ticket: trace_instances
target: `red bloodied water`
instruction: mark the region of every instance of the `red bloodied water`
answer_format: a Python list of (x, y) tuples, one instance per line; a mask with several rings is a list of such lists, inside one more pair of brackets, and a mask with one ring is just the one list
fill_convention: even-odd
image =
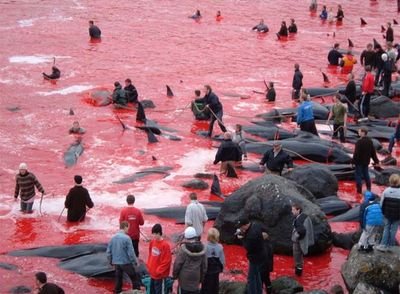
[[(137, 195), (136, 206), (145, 208), (187, 204), (188, 191), (179, 185), (197, 172), (217, 173), (219, 167), (212, 165), (217, 143), (199, 137), (195, 131), (207, 129), (207, 123), (195, 121), (188, 107), (195, 90), (209, 83), (224, 103), (224, 122), (232, 130), (236, 123), (249, 124), (252, 117), (276, 107), (295, 107), (290, 100), (290, 93), (294, 62), (300, 64), (306, 86), (324, 87), (321, 70), (327, 73), (332, 86), (346, 82), (346, 76), (327, 67), (326, 55), (333, 43), (339, 42), (345, 50), (348, 37), (353, 41), (357, 55), (373, 37), (383, 42), (379, 28), (386, 20), (397, 17), (394, 2), (367, 2), (361, 10), (358, 2), (345, 1), (330, 3), (334, 10), (341, 3), (346, 17), (341, 25), (322, 23), (316, 14), (310, 14), (306, 1), (225, 1), (197, 3), (190, 1), (95, 1), (73, 0), (53, 2), (32, 0), (28, 1), (3, 1), (0, 5), (2, 12), (0, 23), (1, 38), (0, 81), (1, 92), (0, 125), (0, 199), (1, 251), (42, 246), (108, 241), (117, 228), (119, 211), (128, 193)], [(113, 81), (123, 82), (129, 76), (138, 90), (140, 99), (152, 99), (157, 107), (146, 111), (147, 117), (175, 130), (183, 141), (173, 141), (161, 136), (158, 143), (148, 145), (146, 133), (135, 128), (135, 111), (115, 110), (111, 107), (94, 107), (88, 99), (88, 91), (105, 87), (112, 90)], [(108, 293), (113, 287), (113, 282), (88, 279), (57, 268), (57, 260), (27, 257), (16, 258), (1, 254), (0, 261), (18, 265), (19, 271), (0, 270), (0, 293), (19, 285), (34, 286), (33, 273), (42, 270), (47, 272), (50, 280), (60, 284), (70, 293)], [(349, 252), (333, 248), (323, 255), (307, 258), (303, 277), (299, 279), (307, 289), (327, 288), (336, 283), (343, 284), (340, 274), (340, 267)], [(43, 216), (39, 214), (39, 198), (35, 202), (33, 215), (21, 215), (13, 198), (14, 178), (19, 162), (26, 162), (47, 190), (42, 207)], [(78, 225), (65, 225), (65, 214), (58, 220), (66, 193), (72, 185), (75, 173), (82, 175), (95, 203), (85, 222)], [(65, 169), (62, 154), (75, 139), (66, 132), (76, 119), (87, 131), (83, 138), (84, 151), (76, 166)], [(244, 280), (247, 267), (243, 248), (226, 245), (227, 269), (236, 273), (224, 274), (224, 278)], [(167, 178), (157, 175), (126, 184), (113, 183), (142, 169), (156, 166), (169, 166), (173, 168)], [(223, 194), (228, 194), (259, 174), (239, 171), (239, 179), (221, 179)], [(157, 222), (162, 222), (167, 236), (182, 231), (183, 227), (170, 221), (147, 216), (143, 232), (150, 237), (150, 227)], [(275, 35), (283, 18), (286, 22), (295, 17), (299, 34), (278, 41)], [(274, 277), (293, 274), (291, 257), (276, 255)], [(252, 91), (264, 91), (264, 80), (276, 82), (277, 100), (275, 104), (265, 103), (265, 97)], [(89, 42), (86, 24), (92, 18), (103, 32), (101, 42)], [(50, 72), (54, 57), (62, 73), (59, 81), (53, 83), (43, 80), (41, 72)], [(352, 183), (342, 183), (340, 195), (347, 200), (358, 202)], [(258, 34), (250, 30), (263, 17), (270, 30), (269, 34)], [(357, 229), (357, 224), (342, 223), (332, 226), (335, 231), (345, 232)], [(204, 18), (196, 22), (187, 17), (199, 8)], [(201, 200), (219, 200), (206, 191), (198, 193)], [(172, 98), (166, 97), (166, 84), (170, 85), (175, 94)], [(147, 258), (147, 245), (141, 241), (141, 257)], [(224, 20), (216, 22), (214, 16), (220, 9)], [(354, 67), (357, 78), (363, 73), (359, 64)], [(116, 115), (129, 127), (124, 133)], [(257, 163), (260, 157), (250, 154), (248, 159)], [(366, 26), (360, 26), (360, 15), (368, 22)], [(71, 107), (75, 116), (68, 115)], [(214, 133), (221, 133), (216, 125)], [(374, 187), (378, 193), (382, 188)]]

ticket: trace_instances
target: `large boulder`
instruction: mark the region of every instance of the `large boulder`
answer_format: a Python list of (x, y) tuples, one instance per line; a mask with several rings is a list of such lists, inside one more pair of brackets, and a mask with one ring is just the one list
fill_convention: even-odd
[(297, 167), (293, 170), (285, 174), (284, 177), (288, 179), (292, 180), (308, 189), (316, 198), (321, 198), (332, 195), (336, 195), (338, 188), (338, 182), (334, 174), (326, 167), (320, 164), (310, 164)]
[(303, 286), (295, 279), (291, 277), (287, 276), (283, 276), (273, 280), (271, 284), (273, 293), (286, 294), (292, 294), (297, 293), (303, 291)]
[(342, 266), (341, 273), (347, 288), (350, 292), (354, 291), (359, 283), (364, 283), (392, 294), (399, 294), (400, 274), (400, 247), (392, 247), (391, 252), (382, 253), (376, 250), (370, 253), (365, 253), (357, 251), (357, 246), (354, 246), (351, 251), (346, 262)]
[(372, 97), (370, 104), (370, 115), (380, 118), (397, 117), (400, 112), (400, 104), (393, 101), (389, 98), (385, 96), (374, 96), (376, 97)]
[(220, 232), (222, 242), (230, 244), (239, 243), (235, 235), (237, 221), (244, 215), (248, 217), (252, 221), (257, 221), (262, 223), (265, 227), (271, 239), (275, 252), (289, 255), (292, 254), (292, 244), (291, 237), (293, 217), (291, 211), (291, 203), (295, 202), (300, 204), (303, 208), (304, 212), (311, 217), (314, 227), (314, 236), (315, 242), (314, 246), (310, 247), (310, 254), (323, 252), (331, 246), (332, 242), (332, 237), (331, 230), (325, 215), (316, 204), (312, 203), (316, 200), (308, 190), (292, 181), (286, 179), (282, 177), (273, 175), (265, 175), (250, 181), (226, 198), (214, 225)]

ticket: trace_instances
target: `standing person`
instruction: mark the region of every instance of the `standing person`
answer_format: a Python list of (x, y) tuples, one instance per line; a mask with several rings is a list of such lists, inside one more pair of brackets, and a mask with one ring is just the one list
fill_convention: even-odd
[(291, 22), (291, 23), (288, 28), (289, 33), (297, 33), (297, 26), (294, 19), (292, 17)]
[(261, 33), (265, 33), (269, 31), (269, 29), (267, 25), (265, 24), (263, 19), (261, 19), (258, 25), (255, 26), (251, 29), (254, 31), (256, 31)]
[(137, 90), (133, 84), (132, 83), (131, 79), (127, 78), (125, 81), (125, 85), (124, 89), (126, 96), (128, 102), (137, 103), (138, 101), (138, 94)]
[(344, 17), (344, 13), (341, 5), (339, 3), (338, 8), (336, 18), (338, 22), (342, 22), (342, 21)]
[(247, 280), (247, 294), (262, 294), (262, 278), (261, 276), (263, 268), (267, 258), (266, 252), (264, 246), (264, 240), (269, 237), (267, 233), (259, 223), (251, 222), (245, 217), (241, 217), (237, 224), (238, 231), (237, 229), (236, 235), (238, 239), (242, 240), (243, 247), (246, 249), (248, 262), (249, 264)]
[(20, 208), (21, 212), (27, 213), (31, 213), (33, 212), (32, 208), (34, 203), (35, 195), (35, 186), (38, 191), (42, 193), (42, 198), (45, 193), (44, 189), (33, 173), (28, 171), (27, 163), (21, 163), (19, 166), (19, 172), (16, 176), (16, 184), (14, 197), (16, 201), (19, 195), (20, 197)]
[(191, 203), (187, 206), (185, 214), (185, 223), (186, 227), (192, 227), (195, 229), (196, 235), (199, 239), (199, 241), (203, 232), (204, 226), (208, 219), (208, 217), (206, 211), (204, 207), (197, 199), (197, 194), (195, 193), (190, 193), (189, 197), (191, 201)]
[(167, 279), (169, 275), (172, 261), (171, 250), (169, 243), (165, 240), (163, 238), (162, 226), (159, 224), (155, 224), (152, 228), (152, 239), (149, 245), (149, 253), (147, 262), (147, 266), (149, 271), (150, 279), (150, 294), (159, 294), (170, 293)]
[(389, 187), (384, 190), (380, 203), (384, 217), (384, 229), (382, 237), (380, 244), (376, 248), (380, 251), (386, 252), (385, 251), (389, 250), (390, 246), (395, 246), (396, 242), (396, 235), (398, 228), (400, 224), (400, 174), (392, 174), (389, 179)]
[(384, 89), (383, 87), (382, 95), (389, 97), (389, 92), (392, 80), (392, 67), (393, 69), (392, 61), (389, 57), (388, 59), (388, 54), (385, 53), (381, 55), (381, 57), (383, 61), (383, 65), (382, 78)]
[(239, 162), (241, 161), (242, 153), (238, 144), (237, 144), (232, 141), (232, 134), (229, 132), (225, 132), (224, 135), (224, 139), (221, 143), (215, 156), (214, 165), (221, 161), (220, 172), (222, 174), (226, 174), (228, 171), (228, 165), (232, 165), (231, 166), (233, 169), (235, 165), (235, 162)]
[(313, 225), (311, 220), (309, 216), (303, 213), (301, 206), (297, 204), (292, 204), (292, 213), (295, 218), (293, 222), (292, 240), (293, 244), (293, 254), (295, 265), (295, 274), (300, 277), (302, 274), (304, 263), (303, 259), (303, 255), (306, 255), (310, 246), (314, 245), (314, 238)]
[(135, 195), (127, 195), (126, 201), (128, 206), (122, 209), (120, 213), (120, 220), (119, 218), (120, 223), (124, 221), (128, 222), (129, 224), (128, 236), (131, 238), (136, 257), (139, 257), (139, 248), (140, 230), (140, 226), (144, 225), (144, 221), (143, 216), (141, 212), (138, 208), (134, 207), (135, 199)]
[(267, 91), (266, 95), (266, 99), (270, 102), (271, 102), (275, 101), (276, 97), (276, 93), (274, 88), (274, 84), (272, 81), (268, 83)]
[(318, 133), (315, 124), (313, 113), (313, 108), (311, 100), (310, 102), (308, 97), (309, 96), (304, 93), (305, 94), (301, 96), (300, 102), (301, 101), (300, 105), (298, 108), (297, 119), (297, 123), (300, 127), (301, 131), (309, 132), (317, 136), (318, 136)]
[(359, 240), (358, 246), (359, 246), (358, 250), (362, 252), (368, 252), (372, 251), (374, 246), (376, 242), (376, 237), (379, 229), (383, 224), (383, 217), (381, 208), (378, 201), (376, 201), (375, 196), (369, 191), (364, 192), (364, 202), (360, 205), (360, 209), (359, 216), (360, 226), (362, 229), (362, 233)]
[(202, 281), (201, 294), (219, 294), (219, 274), (222, 272), (225, 265), (225, 258), (223, 249), (222, 245), (218, 243), (220, 234), (216, 228), (210, 228), (208, 231), (208, 236), (207, 238), (208, 242), (206, 246), (207, 270), (204, 280)]
[(342, 73), (351, 73), (353, 70), (354, 65), (357, 63), (357, 59), (353, 56), (352, 52), (350, 50), (343, 56), (341, 66), (342, 64)]
[(114, 88), (112, 96), (112, 102), (118, 105), (122, 106), (126, 106), (127, 102), (126, 95), (125, 91), (123, 90), (121, 85), (117, 80), (114, 84)]
[(399, 115), (396, 127), (394, 132), (391, 136), (389, 142), (388, 150), (391, 155), (395, 142), (396, 141), (400, 141), (400, 113)]
[(199, 285), (204, 279), (207, 269), (206, 247), (198, 240), (196, 230), (192, 227), (186, 227), (184, 234), (184, 240), (177, 254), (173, 267), (173, 279), (178, 279), (179, 294), (199, 294)]
[(283, 169), (286, 164), (290, 172), (293, 168), (293, 162), (291, 157), (282, 149), (282, 144), (277, 141), (273, 143), (273, 148), (265, 153), (259, 164), (262, 170), (266, 164), (265, 174), (270, 174), (281, 175)]
[(328, 13), (327, 8), (324, 4), (323, 7), (323, 8), (320, 14), (320, 19), (324, 21), (327, 20), (328, 16)]
[(375, 52), (373, 49), (373, 45), (370, 43), (368, 43), (366, 49), (361, 53), (360, 60), (360, 64), (364, 67), (368, 65), (371, 66), (371, 69), (375, 67)]
[(300, 91), (303, 84), (302, 79), (303, 81), (303, 75), (300, 70), (300, 67), (298, 63), (297, 62), (294, 66), (295, 69), (292, 84), (293, 91), (292, 94), (292, 99), (299, 99), (300, 97)]
[(239, 146), (241, 153), (241, 155), (243, 155), (245, 160), (247, 160), (246, 142), (245, 139), (244, 133), (242, 129), (242, 125), (238, 124), (236, 124), (235, 128), (235, 132), (233, 133), (232, 140), (235, 143)]
[(37, 294), (63, 294), (65, 293), (63, 289), (57, 285), (53, 283), (48, 283), (47, 280), (47, 276), (45, 272), (37, 272), (35, 275), (35, 282), (38, 290)]
[(387, 42), (393, 42), (394, 40), (394, 34), (393, 29), (390, 22), (388, 22), (387, 25), (386, 34), (385, 38)]
[(281, 25), (279, 32), (277, 34), (278, 39), (280, 39), (280, 37), (287, 37), (288, 35), (288, 29), (285, 21), (283, 21), (282, 20)]
[(83, 178), (79, 175), (75, 175), (74, 178), (75, 186), (72, 188), (70, 190), (66, 197), (65, 206), (68, 210), (67, 219), (70, 222), (77, 222), (84, 221), (86, 214), (87, 210), (93, 208), (94, 204), (91, 199), (90, 195), (87, 189), (82, 186)]
[(218, 10), (215, 18), (217, 22), (218, 21), (221, 21), (223, 19), (223, 15), (222, 17), (221, 11)]
[(346, 96), (347, 100), (348, 109), (349, 113), (354, 114), (356, 111), (356, 107), (355, 109), (357, 91), (356, 84), (354, 80), (354, 74), (352, 73), (351, 72), (348, 76), (349, 81), (348, 82), (346, 86), (344, 95)]
[(339, 51), (338, 52), (340, 44), (339, 43), (335, 43), (333, 48), (329, 51), (328, 56), (328, 61), (330, 65), (338, 66), (340, 62), (340, 59), (344, 57), (343, 56)]
[(94, 23), (94, 21), (90, 20), (89, 23), (89, 34), (92, 39), (100, 39), (101, 37), (101, 31)]
[(371, 159), (372, 158), (375, 164), (379, 166), (379, 161), (377, 157), (376, 152), (371, 139), (367, 135), (369, 130), (365, 127), (361, 127), (358, 131), (360, 138), (355, 145), (352, 162), (355, 166), (355, 179), (356, 183), (357, 193), (362, 194), (362, 178), (364, 178), (366, 185), (368, 191), (371, 191), (371, 181), (369, 175), (368, 167)]
[(332, 138), (335, 138), (339, 135), (341, 143), (345, 143), (345, 134), (347, 119), (347, 109), (345, 105), (341, 102), (341, 96), (340, 94), (336, 94), (335, 99), (335, 103), (332, 107), (328, 116), (327, 123), (328, 124), (329, 124), (329, 120), (333, 117), (334, 117), (334, 121)]
[(318, 7), (317, 0), (311, 0), (309, 8), (310, 11), (312, 11), (316, 12), (317, 10), (317, 5)]
[(204, 98), (198, 99), (195, 101), (204, 103), (206, 108), (211, 112), (211, 119), (207, 136), (211, 137), (215, 121), (218, 121), (218, 124), (223, 133), (227, 131), (222, 121), (223, 113), (223, 107), (217, 95), (212, 92), (212, 88), (208, 85), (205, 85), (204, 88), (205, 94)]
[(380, 87), (382, 84), (381, 76), (383, 69), (383, 61), (381, 57), (385, 52), (381, 46), (380, 45), (376, 47), (375, 52), (375, 69), (376, 67), (375, 81), (374, 85), (377, 86), (379, 85)]
[(122, 292), (123, 273), (126, 273), (130, 279), (132, 283), (132, 289), (140, 290), (140, 283), (136, 273), (135, 268), (138, 264), (134, 251), (131, 240), (127, 233), (129, 230), (129, 223), (125, 221), (122, 221), (119, 226), (120, 230), (113, 236), (108, 245), (106, 253), (107, 254), (107, 258), (110, 264), (115, 267), (115, 285), (114, 292), (118, 293)]
[(262, 266), (261, 267), (261, 272), (260, 270), (261, 275), (261, 279), (262, 283), (265, 287), (266, 291), (267, 294), (272, 294), (272, 286), (270, 276), (270, 274), (273, 270), (273, 248), (268, 236), (265, 237), (263, 243), (264, 249), (266, 253), (266, 258)]
[(371, 67), (366, 65), (365, 69), (366, 73), (362, 82), (361, 91), (362, 89), (361, 98), (358, 108), (359, 106), (360, 115), (367, 118), (369, 114), (370, 108), (370, 100), (371, 96), (374, 92), (374, 77), (371, 72)]

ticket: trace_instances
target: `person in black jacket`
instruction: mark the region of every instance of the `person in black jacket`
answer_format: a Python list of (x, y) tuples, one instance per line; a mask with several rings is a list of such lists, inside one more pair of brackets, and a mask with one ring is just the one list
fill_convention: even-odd
[(342, 22), (342, 21), (344, 17), (344, 13), (341, 5), (339, 3), (337, 13), (336, 17), (337, 21), (338, 22)]
[(289, 33), (297, 33), (297, 26), (294, 19), (292, 17), (291, 22), (291, 23), (288, 28)]
[(375, 165), (379, 165), (379, 161), (377, 157), (376, 152), (371, 139), (367, 135), (369, 130), (365, 127), (361, 127), (358, 131), (360, 138), (356, 143), (353, 155), (352, 163), (355, 165), (355, 179), (356, 183), (357, 193), (362, 194), (362, 177), (365, 180), (368, 191), (371, 191), (371, 181), (369, 175), (368, 167), (371, 159), (372, 158), (375, 164)]
[(383, 70), (384, 63), (381, 57), (385, 52), (382, 48), (381, 46), (377, 46), (375, 50), (375, 66), (376, 70), (375, 81), (375, 86), (382, 85), (381, 75)]
[(75, 222), (84, 221), (88, 207), (89, 209), (94, 207), (94, 205), (89, 194), (88, 190), (82, 186), (82, 178), (79, 174), (74, 177), (75, 185), (74, 187), (70, 189), (65, 201), (65, 208), (68, 208), (67, 220), (71, 222)]
[(392, 80), (392, 69), (393, 61), (387, 56), (389, 55), (385, 53), (381, 55), (382, 61), (383, 59), (382, 79), (384, 88), (383, 87), (382, 95), (389, 97), (389, 92)]
[(387, 42), (393, 42), (394, 40), (394, 34), (393, 29), (390, 22), (388, 22), (387, 25), (386, 35), (385, 37)]
[(288, 29), (285, 21), (283, 21), (282, 20), (281, 25), (279, 32), (277, 34), (278, 40), (281, 37), (287, 37), (288, 35)]
[(55, 66), (52, 66), (52, 73), (49, 75), (43, 72), (42, 74), (45, 79), (52, 80), (59, 79), (61, 75), (61, 73), (59, 69)]
[(329, 51), (328, 56), (328, 58), (327, 56), (330, 65), (338, 66), (339, 65), (339, 61), (342, 57), (343, 59), (343, 54), (342, 54), (338, 51), (340, 46), (339, 43), (335, 43), (333, 48)]
[(344, 94), (347, 99), (346, 101), (348, 106), (348, 109), (349, 113), (353, 114), (357, 111), (355, 107), (355, 105), (357, 98), (357, 93), (356, 84), (354, 80), (354, 74), (352, 73), (351, 72), (348, 76), (349, 81), (348, 82), (346, 86)]
[(138, 94), (137, 90), (133, 84), (132, 83), (131, 78), (130, 80), (129, 78), (125, 80), (125, 88), (124, 86), (125, 95), (127, 99), (128, 102), (137, 103), (138, 101)]
[[(243, 246), (247, 252), (247, 257), (249, 264), (248, 274), (247, 279), (247, 293), (256, 294), (262, 294), (262, 284), (263, 280), (261, 275), (265, 272), (263, 270), (268, 259), (268, 255), (266, 251), (266, 247), (264, 246), (264, 242), (268, 237), (267, 233), (261, 224), (254, 222), (250, 222), (248, 218), (242, 216), (237, 223), (237, 231), (235, 235), (242, 241)], [(271, 288), (267, 288), (267, 294), (271, 293)]]
[(361, 65), (364, 67), (368, 65), (372, 66), (371, 67), (371, 68), (375, 68), (375, 56), (376, 54), (374, 50), (373, 49), (373, 45), (370, 43), (368, 43), (366, 49), (361, 53), (360, 60)]
[(38, 272), (35, 274), (36, 284), (36, 285), (38, 289), (38, 294), (65, 294), (64, 290), (57, 285), (53, 283), (48, 283), (47, 281), (47, 277), (46, 273), (42, 272)]
[(89, 34), (92, 39), (100, 39), (101, 37), (101, 31), (95, 24), (94, 26), (94, 21), (90, 20), (89, 23)]
[(296, 100), (300, 98), (300, 92), (301, 88), (303, 85), (302, 81), (303, 79), (303, 75), (300, 70), (299, 68), (299, 64), (296, 63), (294, 66), (295, 70), (293, 78), (292, 86), (293, 90), (292, 99), (296, 99)]
[(272, 174), (281, 175), (285, 164), (287, 165), (289, 171), (293, 169), (293, 162), (291, 157), (283, 150), (280, 142), (274, 142), (272, 149), (267, 151), (260, 162), (260, 169), (263, 169), (265, 164), (266, 166), (265, 173)]
[(272, 81), (268, 83), (267, 91), (266, 95), (266, 99), (270, 102), (271, 102), (275, 101), (276, 97), (276, 93), (274, 88), (274, 84)]
[(207, 136), (211, 137), (215, 121), (218, 120), (218, 124), (223, 133), (227, 131), (222, 121), (223, 111), (223, 107), (217, 95), (212, 92), (212, 88), (208, 85), (205, 85), (204, 88), (205, 93), (206, 93), (204, 97), (200, 99), (196, 99), (196, 102), (204, 103), (211, 113), (211, 119)]
[(214, 165), (221, 161), (220, 173), (222, 174), (226, 174), (228, 170), (228, 165), (230, 165), (234, 168), (235, 162), (241, 161), (241, 158), (242, 154), (239, 145), (233, 142), (232, 139), (232, 134), (229, 132), (225, 132), (224, 135), (224, 139), (222, 143), (221, 143), (215, 156)]

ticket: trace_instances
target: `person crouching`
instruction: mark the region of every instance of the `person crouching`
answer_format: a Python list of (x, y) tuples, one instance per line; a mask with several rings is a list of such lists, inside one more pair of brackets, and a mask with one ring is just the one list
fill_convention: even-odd
[(229, 132), (225, 132), (224, 135), (224, 139), (220, 146), (219, 147), (215, 157), (214, 164), (221, 162), (220, 173), (223, 174), (227, 174), (228, 169), (228, 165), (231, 165), (233, 168), (235, 162), (241, 161), (241, 158), (242, 154), (240, 148), (237, 144), (232, 141), (232, 134)]

